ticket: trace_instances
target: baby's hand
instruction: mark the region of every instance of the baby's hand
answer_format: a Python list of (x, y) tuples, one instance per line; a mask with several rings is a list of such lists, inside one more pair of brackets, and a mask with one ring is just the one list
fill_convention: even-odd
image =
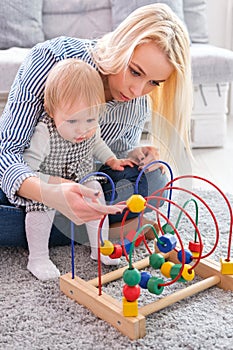
[(109, 166), (110, 168), (114, 170), (123, 171), (125, 166), (128, 166), (133, 167), (135, 163), (130, 159), (121, 159), (111, 158), (107, 160), (105, 164)]

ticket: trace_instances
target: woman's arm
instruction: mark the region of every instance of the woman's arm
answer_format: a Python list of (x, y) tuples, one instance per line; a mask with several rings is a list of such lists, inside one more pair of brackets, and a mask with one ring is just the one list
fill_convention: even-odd
[[(42, 202), (49, 207), (54, 208), (78, 225), (88, 221), (101, 219), (103, 215), (121, 213), (125, 206), (126, 205), (116, 205), (110, 206), (99, 204), (98, 199), (99, 193), (82, 185), (75, 183), (64, 183), (56, 185), (47, 184), (36, 177), (30, 177), (23, 182), (18, 193), (19, 196)], [(87, 197), (93, 201), (91, 202), (86, 200)]]

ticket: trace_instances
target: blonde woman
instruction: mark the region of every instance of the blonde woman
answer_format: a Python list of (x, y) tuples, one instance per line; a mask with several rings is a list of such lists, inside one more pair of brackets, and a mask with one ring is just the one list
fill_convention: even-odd
[[(189, 151), (189, 120), (192, 103), (192, 91), (188, 34), (183, 24), (166, 4), (154, 4), (139, 8), (131, 14), (112, 32), (97, 40), (88, 40), (66, 37), (61, 37), (36, 45), (31, 51), (19, 70), (12, 87), (6, 107), (0, 120), (1, 140), (1, 160), (0, 170), (1, 188), (10, 202), (25, 206), (25, 198), (38, 201), (59, 211), (78, 224), (92, 220), (97, 220), (104, 214), (116, 214), (120, 208), (97, 204), (87, 205), (84, 197), (94, 198), (94, 192), (76, 183), (54, 185), (48, 184), (37, 178), (32, 170), (24, 163), (23, 150), (29, 145), (33, 130), (43, 112), (43, 105), (45, 81), (50, 70), (58, 61), (70, 58), (81, 59), (95, 68), (101, 76), (104, 86), (106, 105), (105, 116), (100, 119), (101, 136), (117, 157), (130, 157), (138, 164), (131, 168), (125, 168), (123, 172), (104, 170), (110, 174), (117, 185), (116, 202), (127, 198), (133, 191), (134, 184), (141, 167), (160, 157), (157, 148), (152, 145), (140, 147), (139, 142), (144, 125), (151, 113), (149, 94), (152, 99), (153, 110), (164, 117), (180, 136)], [(168, 180), (162, 169), (151, 168), (142, 179), (139, 186), (139, 191), (143, 196), (165, 185)], [(111, 190), (107, 184), (103, 187), (107, 201)], [(120, 220), (122, 216), (110, 215), (110, 220)], [(13, 214), (8, 218), (12, 222), (16, 219)], [(165, 134), (167, 138), (163, 141), (168, 144), (170, 136)], [(6, 202), (5, 196), (2, 201)]]

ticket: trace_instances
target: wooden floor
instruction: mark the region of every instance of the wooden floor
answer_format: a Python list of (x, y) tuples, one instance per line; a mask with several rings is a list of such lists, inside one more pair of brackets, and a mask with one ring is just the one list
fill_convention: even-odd
[[(220, 148), (209, 148), (193, 149), (193, 154), (196, 162), (193, 162), (192, 169), (192, 174), (204, 177), (213, 182), (225, 192), (233, 194), (233, 116), (229, 116), (228, 119), (227, 135), (224, 147)], [(194, 182), (194, 187), (200, 187), (204, 189), (210, 189), (209, 185), (198, 181)]]

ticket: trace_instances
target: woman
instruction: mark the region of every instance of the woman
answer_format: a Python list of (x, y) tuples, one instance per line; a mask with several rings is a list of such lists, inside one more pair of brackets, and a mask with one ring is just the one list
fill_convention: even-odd
[[(132, 191), (132, 184), (143, 166), (160, 157), (155, 147), (137, 147), (145, 121), (149, 118), (151, 100), (153, 111), (163, 115), (178, 132), (187, 149), (189, 149), (189, 118), (192, 104), (191, 99), (192, 90), (188, 33), (182, 23), (166, 4), (154, 4), (139, 8), (131, 14), (111, 33), (98, 40), (83, 40), (75, 38), (61, 37), (36, 45), (30, 52), (20, 68), (11, 89), (6, 107), (0, 120), (1, 142), (1, 157), (0, 171), (1, 187), (7, 198), (13, 204), (20, 201), (21, 206), (25, 205), (25, 198), (38, 201), (59, 211), (77, 224), (101, 218), (105, 214), (115, 214), (122, 211), (122, 206), (106, 206), (96, 203), (93, 191), (77, 183), (53, 185), (41, 182), (23, 160), (23, 150), (29, 146), (33, 130), (43, 111), (43, 102), (45, 81), (50, 70), (58, 61), (74, 57), (85, 61), (97, 69), (103, 80), (107, 105), (106, 114), (101, 119), (101, 129), (103, 138), (118, 157), (126, 153), (139, 165), (131, 170), (127, 169), (120, 176), (117, 172), (113, 174), (115, 183), (126, 178), (128, 182), (123, 184), (124, 200)], [(148, 180), (155, 190), (164, 186), (167, 180), (161, 169), (151, 169), (143, 179), (139, 191), (143, 190)], [(122, 200), (118, 187), (116, 201)], [(85, 197), (93, 198), (93, 203), (86, 202)], [(3, 204), (7, 202), (3, 194)], [(106, 191), (112, 191), (107, 187)]]

